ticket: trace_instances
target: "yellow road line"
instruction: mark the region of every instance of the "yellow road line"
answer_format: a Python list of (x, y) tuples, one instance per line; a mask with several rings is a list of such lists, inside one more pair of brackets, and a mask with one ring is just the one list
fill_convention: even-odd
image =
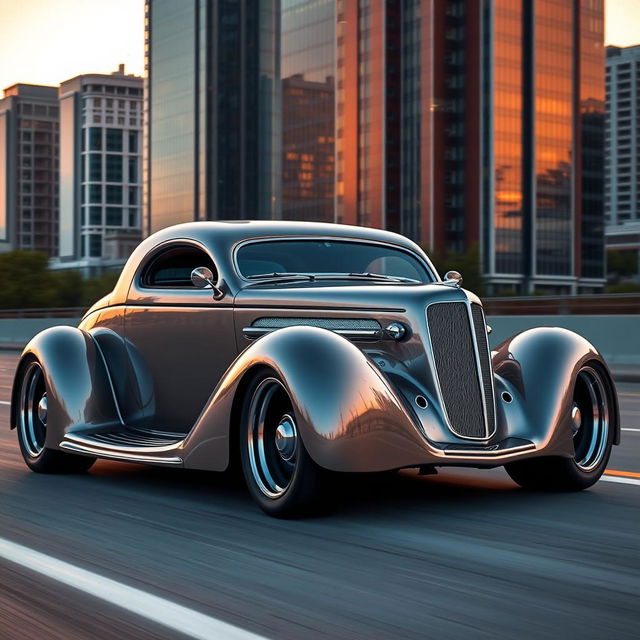
[(640, 478), (640, 473), (635, 472), (616, 470), (612, 469), (608, 469), (605, 471), (605, 475), (608, 475), (622, 477), (636, 478)]

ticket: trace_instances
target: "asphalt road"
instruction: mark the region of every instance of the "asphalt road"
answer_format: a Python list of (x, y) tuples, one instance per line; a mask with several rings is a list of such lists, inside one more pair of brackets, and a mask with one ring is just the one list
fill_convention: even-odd
[[(610, 470), (624, 473), (579, 494), (545, 495), (520, 491), (502, 471), (447, 471), (430, 478), (407, 474), (345, 488), (333, 514), (306, 521), (276, 521), (261, 514), (241, 488), (223, 476), (99, 461), (86, 476), (44, 476), (28, 472), (20, 456), (14, 432), (8, 431), (8, 402), (16, 354), (0, 351), (0, 537), (92, 573), (99, 581), (108, 578), (163, 600), (141, 601), (141, 616), (91, 595), (89, 580), (78, 580), (79, 589), (42, 574), (48, 563), (38, 559), (36, 570), (0, 558), (0, 639), (183, 638), (166, 624), (169, 617), (178, 628), (193, 622), (198, 613), (235, 626), (241, 638), (244, 630), (268, 638), (400, 638), (404, 639), (509, 638), (639, 638), (640, 615), (640, 384), (619, 384), (623, 414), (623, 442), (611, 459)], [(202, 637), (231, 637), (231, 632), (217, 631)], [(611, 481), (616, 477), (631, 479), (627, 484)], [(63, 569), (72, 584), (76, 574)], [(176, 614), (173, 605), (187, 607)]]

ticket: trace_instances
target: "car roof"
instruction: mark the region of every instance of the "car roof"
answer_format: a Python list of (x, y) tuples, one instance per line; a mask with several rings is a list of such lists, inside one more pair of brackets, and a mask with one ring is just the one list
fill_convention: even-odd
[(385, 230), (331, 223), (273, 220), (231, 220), (229, 221), (205, 221), (184, 223), (167, 227), (154, 233), (141, 242), (130, 257), (110, 298), (112, 304), (118, 304), (126, 300), (129, 286), (142, 260), (156, 247), (167, 242), (181, 240), (195, 241), (205, 246), (215, 259), (221, 273), (232, 279), (237, 276), (232, 266), (232, 248), (242, 241), (265, 238), (327, 237), (391, 243), (422, 256), (436, 273), (423, 250), (415, 243), (402, 235)]

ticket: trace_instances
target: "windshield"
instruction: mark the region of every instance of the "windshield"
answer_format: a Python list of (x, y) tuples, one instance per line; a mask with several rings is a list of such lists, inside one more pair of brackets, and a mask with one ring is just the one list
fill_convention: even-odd
[(434, 280), (423, 263), (416, 257), (408, 252), (387, 245), (370, 243), (336, 240), (277, 240), (250, 243), (242, 246), (237, 250), (236, 256), (238, 268), (242, 276), (248, 278), (284, 276), (288, 274), (308, 274), (319, 275), (342, 274), (366, 277), (377, 275), (420, 282), (433, 282)]

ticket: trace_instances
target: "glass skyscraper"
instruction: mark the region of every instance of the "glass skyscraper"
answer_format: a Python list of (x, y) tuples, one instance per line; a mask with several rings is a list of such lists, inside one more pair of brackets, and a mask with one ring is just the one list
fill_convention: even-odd
[(146, 0), (147, 129), (145, 140), (145, 196), (146, 230), (152, 232), (171, 224), (196, 220), (273, 218), (281, 217), (281, 180), (279, 0)]
[(603, 218), (604, 53), (603, 36), (604, 0), (191, 0), (179, 3), (168, 0), (147, 0), (148, 130), (147, 208), (150, 231), (179, 221), (238, 218), (278, 218), (327, 221), (385, 228), (405, 234), (431, 250), (464, 252), (477, 246), (491, 292), (590, 292), (604, 285)]

